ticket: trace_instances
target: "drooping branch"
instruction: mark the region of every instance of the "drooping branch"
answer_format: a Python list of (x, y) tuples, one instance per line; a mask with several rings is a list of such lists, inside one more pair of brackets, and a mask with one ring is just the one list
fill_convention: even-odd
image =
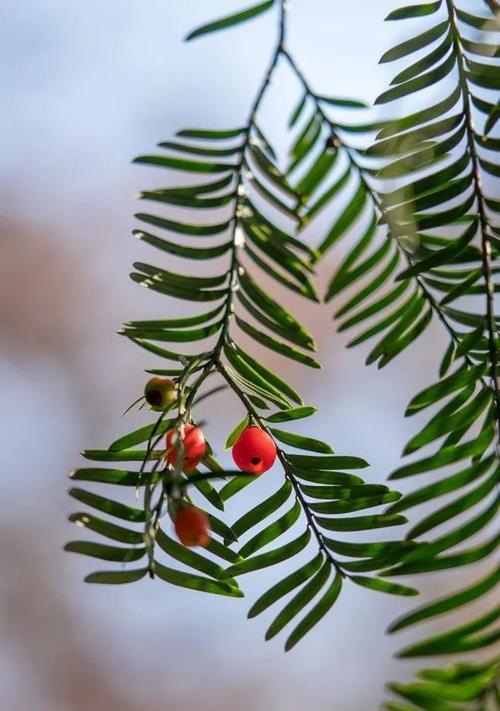
[[(139, 199), (191, 209), (194, 216), (199, 209), (228, 208), (229, 216), (216, 223), (185, 222), (141, 212), (135, 216), (149, 227), (133, 231), (140, 240), (167, 254), (197, 260), (229, 259), (224, 271), (214, 276), (181, 274), (138, 261), (131, 279), (156, 293), (193, 302), (217, 301), (217, 307), (189, 317), (128, 322), (119, 332), (154, 355), (176, 363), (179, 367), (149, 370), (154, 375), (176, 379), (177, 401), (163, 409), (156, 422), (119, 438), (105, 450), (88, 450), (83, 453), (90, 460), (105, 462), (141, 461), (140, 471), (84, 468), (72, 473), (75, 480), (144, 488), (143, 509), (132, 507), (74, 488), (70, 495), (104, 513), (142, 525), (141, 532), (80, 513), (71, 520), (112, 539), (137, 545), (124, 549), (77, 541), (68, 545), (68, 550), (124, 563), (147, 557), (147, 566), (133, 570), (99, 572), (86, 577), (87, 582), (123, 583), (136, 581), (148, 574), (175, 585), (235, 597), (243, 596), (236, 580), (243, 574), (292, 559), (314, 541), (317, 551), (313, 559), (266, 591), (250, 610), (252, 618), (293, 590), (294, 595), (271, 624), (265, 638), (272, 638), (317, 596), (316, 600), (289, 635), (284, 649), (291, 649), (335, 603), (345, 578), (362, 586), (397, 595), (416, 595), (413, 589), (369, 574), (395, 564), (408, 544), (398, 541), (355, 543), (332, 539), (324, 531), (352, 532), (398, 526), (407, 522), (405, 516), (378, 514), (349, 515), (397, 501), (401, 495), (384, 485), (368, 484), (351, 472), (368, 466), (362, 458), (335, 455), (328, 443), (274, 426), (311, 416), (315, 412), (291, 385), (236, 343), (236, 327), (256, 343), (297, 362), (318, 369), (319, 363), (309, 354), (316, 348), (312, 337), (294, 315), (260, 285), (261, 272), (299, 296), (318, 302), (311, 278), (316, 253), (287, 229), (277, 226), (278, 215), (301, 221), (290, 203), (301, 205), (300, 195), (277, 167), (275, 153), (259, 127), (260, 107), (286, 45), (286, 2), (265, 2), (194, 30), (190, 39), (252, 19), (273, 7), (279, 9), (277, 38), (268, 66), (259, 84), (244, 127), (219, 130), (202, 128), (179, 131), (180, 141), (165, 141), (158, 145), (170, 154), (139, 156), (134, 162), (197, 175), (197, 183), (139, 193)], [(239, 470), (225, 471), (213, 457), (211, 448), (198, 462), (209, 471), (183, 471), (185, 427), (196, 425), (194, 410), (199, 401), (229, 385), (245, 408), (245, 416), (227, 439), (232, 442), (250, 425), (258, 425), (261, 437), (274, 447), (286, 479), (279, 490), (247, 512), (231, 526), (207, 512), (213, 535), (205, 551), (231, 565), (225, 570), (213, 560), (178, 543), (163, 530), (163, 517), (167, 513), (176, 520), (190, 500), (192, 486), (214, 507), (223, 511), (225, 502), (255, 478)], [(192, 355), (163, 348), (163, 342), (196, 343), (215, 337), (213, 344)], [(153, 234), (151, 229), (203, 239), (201, 247), (190, 247)], [(263, 553), (259, 551), (295, 527), (303, 528), (299, 536)], [(189, 573), (167, 566), (157, 558), (161, 552), (188, 567)], [(219, 374), (227, 384), (201, 392), (210, 375)], [(259, 529), (236, 553), (230, 545), (259, 525)], [(228, 241), (207, 247), (206, 238), (229, 233)], [(292, 499), (291, 508), (268, 523), (264, 521)], [(211, 479), (228, 478), (219, 490), (211, 486)], [(289, 447), (308, 454), (288, 452)], [(264, 213), (255, 197), (267, 208)], [(135, 448), (146, 441), (146, 449)], [(167, 433), (166, 446), (160, 443)]]
[[(492, 269), (492, 246), (489, 231), (489, 223), (481, 180), (481, 169), (476, 142), (476, 133), (472, 111), (472, 101), (469, 89), (464, 54), (461, 37), (457, 23), (457, 16), (453, 0), (446, 0), (446, 5), (453, 38), (453, 46), (456, 54), (458, 74), (466, 127), (466, 138), (471, 160), (474, 189), (476, 195), (481, 237), (482, 266), (486, 292), (486, 311), (489, 351), (491, 386), (494, 392), (498, 438), (498, 450), (500, 454), (500, 392), (498, 380), (498, 346), (497, 341), (498, 331), (495, 321), (494, 296), (495, 290)], [(488, 3), (493, 11), (499, 12), (497, 6), (494, 11), (491, 3)]]
[[(287, 49), (283, 53), (308, 98), (312, 101), (318, 114), (330, 133), (332, 145), (344, 151), (349, 163), (354, 169), (378, 213), (382, 223), (387, 225), (389, 238), (393, 238), (398, 250), (409, 267), (413, 264), (410, 255), (397, 238), (392, 235), (390, 227), (390, 218), (376, 189), (372, 186), (366, 170), (359, 161), (354, 151), (339, 135), (339, 126), (327, 115), (317, 94), (313, 89), (294, 57)], [(450, 321), (434, 296), (421, 278), (416, 274), (415, 279), (421, 292), (455, 344), (459, 344), (459, 338)], [(466, 352), (463, 359), (470, 365), (474, 365)], [(489, 272), (491, 278), (491, 262), (489, 262)], [(492, 288), (491, 280), (488, 294)], [(490, 311), (488, 311), (488, 318), (490, 321)], [(491, 245), (488, 253), (491, 255)], [(493, 321), (494, 326), (494, 315), (492, 315)], [(497, 368), (495, 359), (495, 370)]]

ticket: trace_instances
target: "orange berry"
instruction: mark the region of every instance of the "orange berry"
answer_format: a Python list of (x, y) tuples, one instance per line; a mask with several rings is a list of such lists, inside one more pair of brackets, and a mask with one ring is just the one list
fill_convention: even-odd
[(192, 506), (182, 506), (175, 517), (174, 524), (176, 533), (180, 541), (183, 545), (188, 547), (201, 546), (207, 546), (210, 540), (209, 533), (210, 528), (208, 518), (206, 514), (200, 510)]

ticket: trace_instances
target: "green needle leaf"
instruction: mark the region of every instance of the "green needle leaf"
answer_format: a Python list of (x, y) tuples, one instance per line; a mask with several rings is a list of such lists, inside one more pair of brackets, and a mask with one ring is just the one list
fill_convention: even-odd
[(96, 572), (86, 576), (85, 581), (86, 583), (99, 584), (124, 584), (138, 581), (144, 577), (147, 572), (147, 568), (143, 568), (141, 569), (130, 570), (110, 571)]
[(64, 547), (64, 551), (73, 552), (109, 561), (120, 562), (125, 563), (140, 560), (145, 554), (145, 547), (135, 548), (129, 548), (110, 546), (92, 542), (82, 541), (73, 541), (68, 543)]
[(458, 592), (440, 599), (437, 601), (424, 606), (415, 611), (400, 618), (391, 624), (388, 629), (388, 633), (393, 633), (411, 625), (425, 621), (436, 616), (456, 609), (463, 606), (484, 595), (496, 586), (500, 579), (500, 570), (497, 568), (487, 576), (473, 585)]
[(229, 567), (226, 571), (226, 576), (230, 577), (234, 577), (283, 562), (296, 555), (305, 548), (309, 541), (311, 534), (307, 529), (303, 534), (289, 543), (265, 553), (254, 556), (241, 562)]
[(270, 640), (284, 628), (294, 617), (298, 615), (305, 606), (316, 596), (326, 583), (330, 575), (331, 568), (331, 564), (328, 560), (322, 566), (316, 574), (309, 581), (289, 602), (273, 621), (266, 632), (266, 641)]
[(280, 599), (303, 583), (310, 579), (316, 572), (323, 561), (323, 555), (319, 552), (316, 557), (294, 572), (276, 584), (260, 597), (254, 604), (248, 613), (248, 618), (252, 618), (261, 613)]
[(410, 587), (390, 582), (381, 578), (373, 578), (355, 575), (350, 577), (351, 581), (357, 584), (370, 589), (390, 594), (406, 596), (410, 596), (419, 595), (418, 590)]
[(206, 34), (225, 29), (249, 20), (267, 11), (273, 6), (274, 0), (268, 0), (242, 11), (213, 22), (201, 26), (186, 36), (186, 41), (190, 41)]
[(295, 629), (288, 638), (285, 644), (285, 651), (291, 650), (300, 640), (306, 634), (310, 631), (331, 608), (337, 599), (340, 593), (342, 585), (342, 579), (340, 575), (336, 574), (332, 583), (323, 597), (304, 618)]

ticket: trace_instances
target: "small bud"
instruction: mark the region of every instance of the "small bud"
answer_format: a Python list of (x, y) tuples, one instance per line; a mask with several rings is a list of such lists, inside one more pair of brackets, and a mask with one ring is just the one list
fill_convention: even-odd
[(201, 546), (207, 546), (210, 541), (209, 532), (209, 521), (207, 515), (202, 511), (192, 506), (182, 506), (175, 517), (174, 522), (175, 531), (180, 541), (183, 545), (188, 547)]
[(235, 229), (234, 242), (235, 246), (238, 247), (244, 247), (245, 243), (245, 236), (243, 231), (239, 226)]

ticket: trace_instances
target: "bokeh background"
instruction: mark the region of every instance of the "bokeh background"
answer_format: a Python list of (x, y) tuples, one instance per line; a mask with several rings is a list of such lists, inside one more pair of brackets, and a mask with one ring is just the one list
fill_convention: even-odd
[[(65, 520), (73, 504), (66, 494), (68, 470), (83, 463), (78, 453), (84, 447), (106, 447), (114, 437), (147, 421), (144, 414), (119, 415), (143, 388), (144, 369), (159, 363), (114, 333), (124, 320), (174, 313), (180, 305), (140, 290), (127, 277), (131, 262), (141, 257), (144, 248), (131, 238), (135, 191), (161, 182), (155, 172), (131, 166), (129, 160), (187, 125), (232, 126), (243, 121), (273, 46), (276, 27), (271, 14), (238, 29), (187, 45), (181, 40), (192, 27), (235, 8), (231, 0), (144, 0), (140, 3), (129, 0), (3, 0), (0, 10), (0, 122), (1, 148), (0, 357), (2, 497), (0, 535), (0, 706), (11, 711), (133, 711), (188, 710), (297, 711), (306, 707), (317, 710), (360, 711), (377, 708), (387, 679), (408, 679), (415, 665), (394, 661), (392, 655), (412, 634), (396, 639), (383, 636), (389, 621), (410, 607), (408, 602), (350, 586), (331, 613), (292, 653), (284, 655), (280, 638), (265, 644), (262, 637), (270, 616), (247, 623), (245, 610), (269, 581), (269, 572), (243, 579), (247, 600), (225, 600), (149, 581), (117, 588), (84, 586), (82, 578), (96, 562), (62, 553), (63, 542), (78, 535)], [(324, 371), (317, 373), (271, 358), (323, 413), (304, 425), (304, 431), (332, 441), (337, 452), (365, 457), (372, 463), (367, 479), (381, 482), (397, 464), (403, 444), (416, 428), (401, 417), (409, 397), (432, 380), (443, 343), (439, 327), (433, 325), (412, 349), (381, 372), (363, 366), (367, 349), (345, 351), (346, 336), (337, 334), (331, 322), (332, 309), (303, 306), (302, 317), (318, 341)], [(409, 28), (382, 24), (394, 1), (332, 3), (327, 0), (291, 0), (290, 45), (318, 92), (373, 100), (387, 84), (392, 70), (376, 64), (383, 51)], [(297, 96), (297, 85), (282, 66), (263, 109), (269, 131), (280, 142), (289, 108)], [(217, 449), (242, 413), (225, 393), (203, 407), (208, 431)], [(265, 481), (229, 507), (228, 520), (233, 520), (274, 484)], [(419, 580), (424, 596), (458, 583), (453, 573), (445, 579)], [(320, 280), (327, 281), (341, 250), (320, 266)]]

